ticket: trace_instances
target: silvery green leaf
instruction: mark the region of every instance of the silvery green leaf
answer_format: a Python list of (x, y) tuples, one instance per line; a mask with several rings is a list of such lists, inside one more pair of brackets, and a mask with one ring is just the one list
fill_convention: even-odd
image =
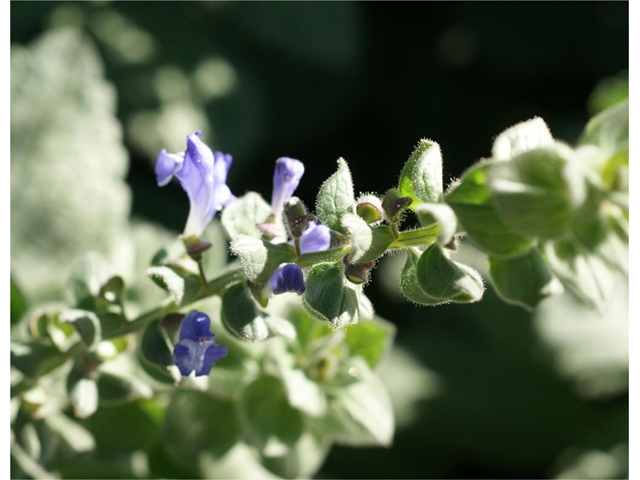
[(374, 368), (385, 352), (392, 344), (396, 331), (396, 327), (391, 323), (386, 321), (379, 317), (374, 317), (371, 321), (361, 322), (346, 329), (346, 334), (345, 341), (349, 348), (350, 356), (359, 356), (363, 358), (371, 368)]
[(146, 270), (147, 275), (158, 285), (169, 293), (173, 301), (178, 305), (185, 303), (195, 296), (201, 287), (201, 283), (199, 279), (196, 275), (187, 273), (184, 270), (167, 266), (156, 266), (150, 267)]
[(262, 465), (260, 456), (256, 449), (239, 440), (227, 453), (219, 457), (206, 451), (201, 452), (198, 456), (199, 475), (203, 478), (238, 479), (252, 479), (279, 480), (281, 477), (275, 475), (268, 470)]
[(580, 144), (593, 144), (601, 148), (605, 153), (608, 158), (621, 151), (628, 150), (629, 146), (629, 102), (627, 100), (604, 111), (592, 118), (587, 125), (580, 140)]
[(437, 305), (444, 302), (427, 294), (421, 287), (417, 277), (417, 265), (419, 261), (421, 253), (414, 248), (406, 248), (407, 258), (404, 266), (402, 269), (400, 284), (402, 292), (406, 298), (415, 303), (421, 305)]
[(316, 211), (321, 223), (333, 230), (346, 233), (341, 224), (341, 218), (346, 213), (355, 213), (355, 208), (356, 202), (354, 198), (353, 184), (351, 174), (348, 166), (345, 160), (341, 158), (338, 161), (338, 170), (328, 178), (321, 186), (316, 199)]
[(533, 248), (527, 252), (518, 256), (505, 258), (489, 256), (489, 265), (492, 282), (499, 296), (505, 301), (522, 307), (528, 310), (533, 310), (541, 300), (549, 296), (562, 293), (563, 289), (561, 284), (546, 264), (542, 256), (537, 248)]
[(515, 125), (511, 127), (499, 134), (494, 142), (492, 149), (492, 160), (509, 160), (525, 152), (533, 149), (545, 147), (553, 145), (554, 140), (548, 127), (542, 118), (536, 117), (532, 119)]
[(383, 255), (394, 240), (393, 234), (388, 226), (383, 225), (372, 227), (356, 214), (348, 213), (341, 218), (341, 223), (348, 233), (351, 245), (351, 249), (349, 253), (349, 259), (351, 263), (363, 263), (376, 260)]
[[(306, 277), (306, 290), (303, 297), (304, 304), (310, 314), (320, 319), (330, 322), (333, 328), (337, 328), (356, 323), (361, 317), (358, 295), (361, 291), (361, 285), (354, 285), (347, 281), (344, 275), (344, 269), (342, 264), (321, 263), (311, 268)], [(363, 314), (368, 316), (370, 312), (364, 309)]]
[(94, 450), (96, 443), (94, 437), (86, 428), (75, 421), (69, 418), (61, 412), (50, 412), (43, 419), (52, 430), (75, 452), (86, 452)]
[(565, 286), (571, 290), (589, 306), (603, 312), (607, 305), (612, 293), (614, 278), (613, 272), (598, 256), (591, 253), (576, 240), (564, 239), (547, 243), (544, 250), (551, 268)]
[(326, 401), (325, 394), (317, 383), (308, 378), (303, 370), (299, 368), (282, 368), (280, 374), (287, 396), (290, 405), (308, 415), (315, 417), (320, 417), (324, 415), (326, 411)]
[(327, 415), (324, 421), (326, 431), (339, 444), (354, 446), (390, 446), (394, 435), (395, 425), (391, 402), (387, 391), (383, 383), (370, 369), (367, 363), (361, 358), (356, 356), (349, 359), (342, 367), (353, 378), (352, 382), (344, 386), (336, 388), (329, 397), (329, 407)]
[(127, 153), (122, 143), (122, 131), (116, 117), (116, 94), (112, 85), (105, 80), (100, 56), (88, 37), (80, 31), (69, 29), (53, 29), (46, 32), (27, 47), (13, 46), (11, 58), (11, 262), (14, 273), (30, 298), (37, 299), (55, 295), (71, 263), (81, 254), (91, 250), (106, 255), (125, 226), (129, 215), (131, 195), (125, 181), (128, 165)]
[(416, 277), (419, 285), (427, 295), (445, 302), (449, 301), (459, 303), (470, 303), (478, 301), (482, 298), (484, 291), (484, 283), (479, 273), (469, 266), (449, 259), (446, 250), (438, 244), (434, 244), (425, 250), (420, 257), (416, 267)]
[(242, 234), (236, 237), (231, 244), (230, 248), (233, 254), (238, 257), (245, 271), (245, 274), (248, 280), (258, 283), (266, 283), (281, 263), (289, 263), (296, 257), (295, 250), (290, 244), (273, 244), (265, 240)]
[(507, 162), (495, 162), (488, 173), (488, 186), (500, 216), (509, 226), (525, 235), (546, 238), (556, 238), (565, 234), (569, 229), (571, 220), (571, 205), (568, 188), (563, 176), (563, 170), (568, 159), (572, 154), (569, 148), (544, 148), (527, 151)]
[(305, 430), (295, 443), (290, 447), (288, 452), (284, 455), (275, 457), (263, 457), (262, 462), (269, 470), (284, 478), (312, 478), (322, 465), (329, 451), (332, 441), (328, 438), (309, 430)]
[(169, 383), (173, 383), (180, 380), (180, 374), (171, 368), (174, 364), (173, 359), (173, 344), (166, 331), (161, 324), (161, 320), (157, 320), (148, 324), (142, 336), (139, 351), (141, 359), (141, 364), (147, 373), (157, 380)]
[(414, 208), (422, 226), (430, 226), (435, 223), (440, 227), (440, 231), (438, 235), (438, 243), (445, 246), (451, 242), (457, 229), (457, 221), (455, 213), (451, 207), (445, 203), (422, 203)]
[(255, 225), (264, 223), (271, 214), (271, 206), (258, 193), (252, 192), (248, 193), (234, 201), (223, 210), (221, 216), (221, 220), (223, 227), (229, 238), (233, 240), (240, 234), (261, 237), (262, 233)]
[(60, 313), (59, 320), (64, 323), (69, 323), (73, 325), (79, 334), (82, 340), (88, 347), (92, 347), (97, 344), (102, 340), (102, 327), (99, 319), (97, 315), (90, 311), (75, 309), (66, 309)]
[(72, 384), (68, 386), (70, 399), (73, 406), (75, 416), (81, 418), (85, 418), (93, 414), (98, 409), (98, 387), (95, 379), (85, 377), (81, 377), (76, 379)]
[(413, 201), (410, 208), (414, 209), (419, 204), (423, 202), (436, 203), (442, 201), (443, 195), (442, 170), (442, 157), (439, 145), (434, 141), (421, 138), (420, 142), (409, 158), (404, 167), (400, 176), (400, 181), (398, 186), (401, 197), (410, 197)]
[(143, 398), (151, 398), (153, 395), (153, 390), (139, 379), (113, 373), (102, 371), (98, 379), (97, 383), (100, 403), (115, 405)]
[(77, 260), (73, 265), (68, 279), (64, 288), (64, 292), (67, 302), (75, 307), (95, 309), (95, 298), (99, 296), (102, 286), (109, 280), (110, 274), (107, 262), (101, 255), (95, 252), (89, 252)]
[(295, 329), (289, 321), (279, 317), (270, 315), (253, 300), (246, 290), (243, 282), (232, 285), (226, 289), (222, 296), (222, 320), (225, 326), (240, 339), (251, 342), (259, 342), (274, 336), (282, 336), (295, 339), (296, 333)]
[(206, 455), (213, 459), (219, 459), (232, 448), (239, 439), (239, 433), (234, 404), (228, 401), (224, 401), (209, 394), (193, 390), (182, 389), (173, 394), (166, 410), (162, 435), (164, 448), (170, 459), (195, 477), (200, 476), (199, 467), (199, 460), (201, 456)]
[(257, 447), (263, 456), (270, 457), (285, 455), (301, 435), (304, 428), (302, 414), (290, 405), (284, 388), (280, 380), (273, 376), (263, 375), (246, 387), (242, 395), (238, 410), (241, 430), (247, 442)]
[(487, 175), (494, 164), (490, 162), (484, 162), (474, 166), (465, 173), (459, 183), (447, 194), (446, 201), (453, 209), (459, 221), (466, 231), (470, 239), (483, 250), (494, 255), (514, 255), (528, 250), (533, 244), (533, 238), (518, 232), (508, 225), (499, 213), (493, 200), (487, 184)]

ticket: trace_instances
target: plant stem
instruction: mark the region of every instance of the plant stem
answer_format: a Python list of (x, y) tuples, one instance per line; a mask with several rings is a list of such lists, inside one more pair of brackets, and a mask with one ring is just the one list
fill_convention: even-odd
[(399, 233), (395, 241), (390, 244), (388, 250), (415, 246), (427, 245), (436, 242), (440, 229), (439, 225), (434, 225), (434, 226), (422, 229), (412, 230)]

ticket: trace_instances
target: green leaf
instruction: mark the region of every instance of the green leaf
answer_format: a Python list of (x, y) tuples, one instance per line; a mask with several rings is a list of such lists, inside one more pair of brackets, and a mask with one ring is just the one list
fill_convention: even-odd
[(208, 394), (193, 390), (182, 390), (171, 396), (171, 400), (166, 409), (166, 413), (162, 435), (166, 452), (175, 463), (189, 472), (198, 473), (199, 457), (205, 453), (214, 458), (220, 458), (238, 441), (239, 435), (234, 404), (230, 402), (221, 400)]
[(94, 252), (90, 252), (82, 257), (73, 264), (69, 277), (64, 288), (64, 293), (68, 303), (78, 308), (82, 308), (96, 311), (96, 305), (95, 300), (100, 294), (101, 287), (109, 280), (109, 268), (105, 259), (100, 255)]
[(158, 380), (170, 383), (177, 381), (181, 378), (179, 374), (175, 369), (170, 369), (174, 365), (173, 358), (173, 345), (166, 331), (161, 324), (161, 320), (155, 320), (147, 325), (142, 336), (139, 352), (142, 360), (142, 365), (149, 374)]
[(218, 458), (206, 451), (200, 453), (198, 460), (200, 471), (197, 477), (204, 478), (237, 479), (250, 479), (279, 480), (280, 478), (273, 474), (262, 465), (259, 454), (251, 447), (243, 442), (238, 442), (225, 454)]
[(151, 398), (153, 395), (153, 390), (139, 379), (135, 379), (102, 371), (99, 376), (97, 386), (98, 386), (99, 398), (100, 403), (115, 405), (143, 398)]
[(265, 240), (245, 235), (238, 235), (235, 240), (231, 243), (230, 249), (239, 259), (244, 269), (247, 279), (256, 283), (266, 283), (281, 263), (288, 263), (296, 258), (295, 250), (291, 245), (285, 244), (273, 244)]
[(628, 72), (623, 72), (613, 77), (609, 77), (599, 82), (589, 98), (588, 105), (590, 114), (595, 115), (624, 101), (628, 101), (629, 95), (629, 83)]
[(479, 273), (469, 266), (450, 260), (445, 251), (440, 245), (434, 244), (423, 252), (417, 264), (416, 277), (421, 288), (427, 295), (443, 301), (448, 301), (464, 303), (478, 302), (482, 297), (484, 292), (484, 285)]
[(442, 165), (442, 157), (439, 145), (433, 141), (421, 138), (420, 142), (406, 163), (400, 176), (399, 188), (400, 196), (405, 197), (410, 197), (413, 201), (410, 208), (414, 209), (419, 204), (423, 202), (437, 203), (443, 200)]
[(361, 300), (362, 285), (354, 285), (346, 280), (344, 273), (344, 265), (324, 263), (313, 266), (306, 275), (306, 290), (303, 297), (304, 305), (311, 314), (317, 318), (330, 322), (332, 327), (337, 328), (357, 323), (359, 319), (371, 318), (372, 313), (371, 304), (367, 304), (368, 300)]
[(614, 283), (614, 275), (610, 268), (596, 255), (589, 253), (587, 249), (574, 240), (565, 239), (547, 243), (544, 250), (551, 268), (565, 286), (574, 292), (584, 302), (591, 308), (595, 308), (602, 313), (606, 307), (611, 296)]
[(549, 269), (538, 249), (534, 248), (523, 254), (515, 257), (504, 258), (489, 256), (489, 267), (493, 284), (499, 296), (505, 301), (522, 307), (528, 310), (533, 310), (541, 300), (549, 296), (561, 293), (562, 287), (558, 280)]
[(356, 214), (348, 213), (342, 216), (341, 222), (343, 226), (348, 233), (351, 244), (351, 250), (349, 254), (349, 261), (352, 263), (362, 263), (374, 261), (384, 254), (389, 246), (394, 241), (394, 237), (390, 228), (384, 224), (376, 227), (372, 227)]
[(266, 222), (271, 213), (271, 206), (258, 193), (252, 192), (248, 192), (244, 196), (240, 197), (223, 209), (221, 216), (221, 222), (226, 233), (231, 240), (235, 239), (239, 235), (247, 235), (260, 238), (263, 234), (255, 225)]
[(480, 249), (495, 255), (516, 255), (528, 250), (533, 244), (533, 239), (529, 236), (519, 233), (505, 223), (497, 209), (487, 186), (487, 177), (493, 163), (489, 162), (483, 162), (473, 167), (466, 172), (461, 181), (447, 194), (446, 201), (453, 209), (462, 225), (470, 238)]
[(288, 452), (284, 455), (275, 457), (263, 457), (262, 462), (270, 471), (284, 478), (312, 478), (322, 465), (329, 451), (332, 442), (326, 437), (307, 430), (303, 432), (296, 442), (290, 447)]
[(341, 224), (341, 218), (346, 213), (355, 213), (355, 201), (351, 174), (348, 166), (345, 160), (341, 158), (338, 161), (338, 170), (326, 180), (320, 188), (316, 201), (316, 211), (321, 223), (333, 230), (346, 233)]
[(417, 267), (421, 253), (414, 248), (406, 248), (407, 255), (407, 259), (401, 273), (401, 289), (406, 298), (415, 303), (421, 305), (437, 305), (445, 302), (426, 294), (418, 282), (417, 273)]
[(568, 231), (571, 221), (571, 207), (568, 188), (563, 176), (563, 169), (571, 152), (560, 148), (545, 148), (528, 151), (508, 162), (500, 162), (494, 163), (488, 173), (488, 185), (497, 208), (504, 221), (516, 230), (526, 235), (545, 238), (558, 238)]
[(325, 394), (317, 383), (308, 378), (303, 370), (299, 368), (286, 368), (279, 372), (285, 389), (289, 403), (293, 407), (311, 416), (320, 417), (324, 415), (326, 411), (326, 401)]
[(303, 419), (301, 413), (290, 405), (282, 383), (276, 377), (263, 375), (250, 384), (244, 391), (239, 406), (239, 413), (240, 423), (243, 435), (247, 442), (256, 446), (264, 456), (280, 456), (287, 453), (292, 445), (298, 440), (303, 430)]
[(11, 325), (18, 323), (26, 311), (27, 309), (27, 302), (25, 297), (23, 293), (14, 279), (13, 273), (11, 274), (10, 281), (10, 321)]
[(13, 44), (11, 57), (11, 265), (27, 295), (36, 301), (46, 296), (56, 296), (70, 265), (83, 253), (89, 251), (108, 254), (115, 240), (121, 236), (128, 220), (131, 196), (125, 180), (128, 168), (128, 154), (122, 143), (122, 130), (116, 115), (117, 101), (115, 89), (105, 78), (100, 54), (86, 34), (74, 29), (49, 29), (27, 47)]
[(70, 399), (74, 409), (75, 416), (81, 418), (85, 418), (93, 414), (98, 409), (98, 387), (95, 379), (70, 374), (67, 386)]
[(346, 335), (345, 340), (349, 348), (351, 356), (359, 356), (363, 358), (371, 368), (374, 368), (387, 349), (392, 345), (396, 331), (396, 327), (391, 323), (386, 321), (379, 317), (374, 317), (373, 321), (361, 322), (346, 329)]
[(608, 159), (617, 153), (629, 149), (629, 102), (627, 100), (604, 111), (591, 119), (585, 128), (579, 143), (582, 144), (591, 144), (599, 146), (604, 152)]
[(38, 340), (26, 343), (11, 343), (10, 347), (11, 365), (15, 367), (26, 376), (32, 378), (37, 378), (43, 375), (57, 367), (66, 361), (67, 357), (63, 356), (51, 341), (43, 340)]
[(180, 305), (184, 302), (186, 303), (196, 295), (201, 286), (201, 283), (197, 276), (193, 275), (185, 274), (167, 266), (155, 266), (147, 268), (146, 274), (159, 286), (168, 292), (176, 305)]
[(102, 329), (100, 321), (98, 317), (95, 313), (89, 311), (76, 309), (65, 309), (60, 315), (59, 320), (64, 323), (69, 323), (73, 325), (79, 334), (83, 342), (90, 348), (94, 346), (102, 340)]
[(440, 231), (438, 235), (438, 243), (442, 245), (447, 245), (452, 241), (457, 230), (457, 221), (455, 213), (451, 207), (444, 203), (424, 203), (417, 206), (415, 210), (420, 222), (423, 227), (427, 227), (436, 224), (440, 227)]
[(246, 289), (243, 282), (232, 285), (226, 289), (222, 296), (222, 319), (225, 326), (240, 339), (251, 342), (259, 342), (274, 336), (282, 336), (295, 339), (296, 331), (292, 324), (286, 320), (275, 316), (271, 316), (252, 299)]
[(61, 412), (54, 412), (47, 413), (43, 420), (62, 440), (71, 450), (77, 453), (88, 452), (94, 450), (96, 445), (93, 435), (84, 427), (77, 422), (69, 418)]
[(492, 160), (509, 160), (529, 150), (553, 146), (554, 140), (548, 127), (542, 118), (536, 117), (532, 119), (515, 125), (511, 127), (499, 134), (494, 142), (492, 149)]
[(353, 446), (391, 446), (395, 427), (391, 402), (387, 391), (384, 385), (376, 375), (371, 372), (367, 363), (361, 357), (352, 357), (341, 367), (354, 380), (343, 387), (336, 389), (329, 398), (329, 408), (324, 427), (337, 443)]

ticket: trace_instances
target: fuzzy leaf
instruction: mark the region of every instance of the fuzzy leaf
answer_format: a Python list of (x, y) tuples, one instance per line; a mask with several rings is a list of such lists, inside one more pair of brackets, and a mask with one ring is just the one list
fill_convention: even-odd
[(346, 233), (345, 229), (341, 226), (341, 218), (346, 213), (355, 213), (355, 208), (356, 202), (354, 198), (353, 184), (351, 174), (348, 166), (345, 160), (341, 158), (338, 161), (338, 170), (325, 181), (319, 190), (316, 201), (316, 211), (321, 223), (333, 230)]

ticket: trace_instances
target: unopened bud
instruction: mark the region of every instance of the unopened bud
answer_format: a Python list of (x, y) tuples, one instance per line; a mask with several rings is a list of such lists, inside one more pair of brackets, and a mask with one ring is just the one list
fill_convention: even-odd
[(297, 197), (292, 197), (284, 203), (284, 207), (283, 220), (289, 234), (292, 238), (299, 238), (308, 226), (309, 218), (305, 207), (302, 201)]
[(347, 261), (345, 256), (344, 262), (345, 264), (345, 275), (347, 279), (351, 282), (355, 284), (361, 284), (366, 283), (369, 279), (370, 272), (374, 265), (374, 262), (369, 262), (352, 264)]
[(399, 191), (396, 189), (391, 189), (386, 193), (382, 203), (383, 209), (387, 219), (393, 223), (398, 221), (407, 208), (411, 205), (412, 201), (411, 197), (401, 197)]

